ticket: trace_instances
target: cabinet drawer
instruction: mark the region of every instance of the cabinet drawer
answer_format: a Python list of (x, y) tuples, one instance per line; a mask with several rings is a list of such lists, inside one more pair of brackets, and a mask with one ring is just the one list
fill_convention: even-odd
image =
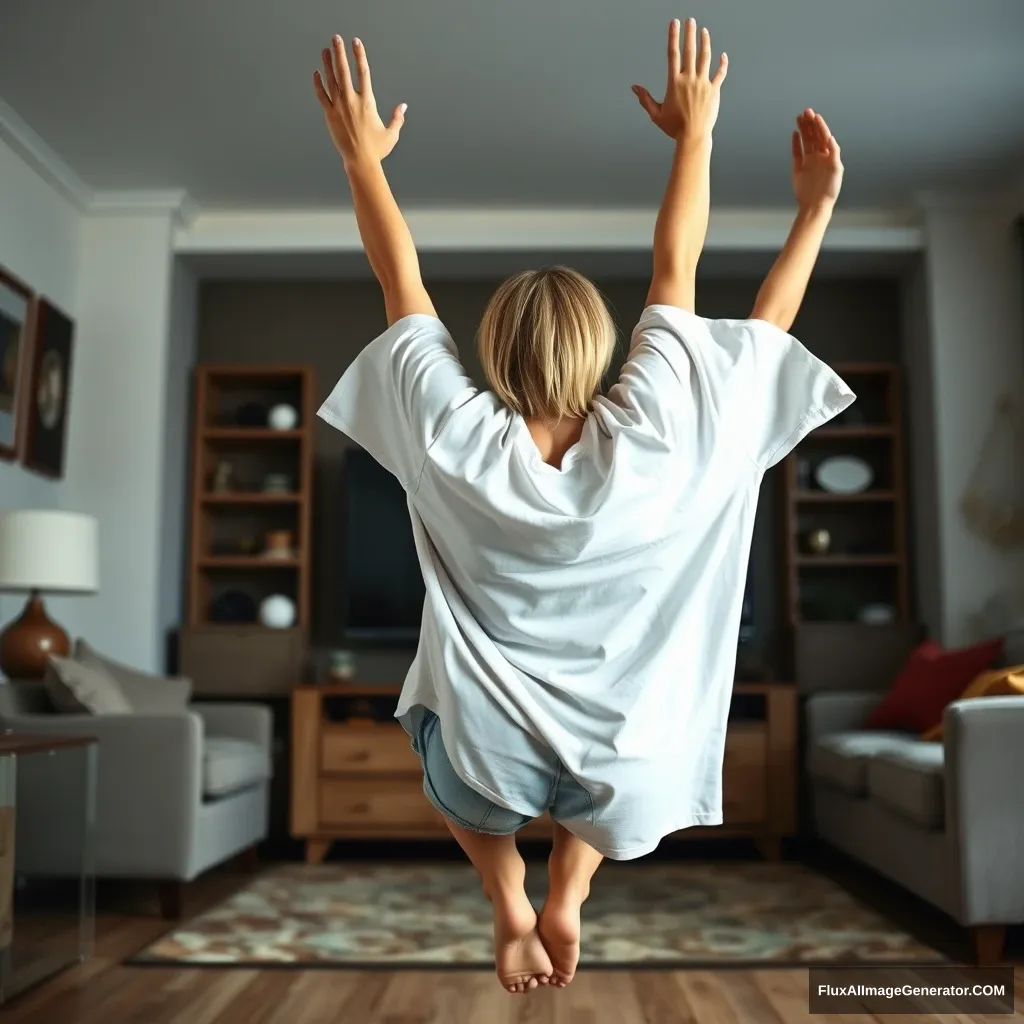
[(726, 740), (723, 768), (723, 824), (751, 824), (765, 821), (767, 817), (767, 785), (768, 781), (767, 762), (767, 730), (759, 725), (730, 727)]
[(411, 747), (410, 738), (401, 726), (393, 725), (364, 727), (347, 727), (325, 728), (321, 741), (321, 771), (329, 773), (364, 774), (399, 773), (414, 775), (418, 779), (422, 779), (422, 769), (419, 757)]
[(338, 778), (321, 780), (320, 818), (322, 826), (436, 828), (443, 831), (445, 827), (442, 817), (429, 802), (423, 792), (421, 781), (401, 779)]

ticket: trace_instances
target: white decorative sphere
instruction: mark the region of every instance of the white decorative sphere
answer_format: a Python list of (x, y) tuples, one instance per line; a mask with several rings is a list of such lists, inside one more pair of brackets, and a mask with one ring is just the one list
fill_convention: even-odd
[(290, 627), (295, 623), (296, 609), (294, 602), (289, 598), (283, 595), (271, 595), (263, 600), (259, 609), (260, 622), (267, 627), (277, 629), (285, 629)]
[(273, 430), (288, 431), (294, 429), (298, 422), (298, 412), (293, 406), (286, 404), (278, 404), (271, 408), (268, 415), (268, 423)]

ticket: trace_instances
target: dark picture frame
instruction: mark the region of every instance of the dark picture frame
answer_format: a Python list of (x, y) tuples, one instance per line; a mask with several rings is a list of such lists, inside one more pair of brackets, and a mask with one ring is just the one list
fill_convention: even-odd
[(13, 462), (20, 456), (25, 428), (26, 382), (32, 335), (33, 294), (27, 286), (0, 267), (0, 459)]
[(31, 373), (26, 395), (28, 411), (23, 463), (29, 470), (54, 479), (61, 479), (64, 474), (72, 377), (75, 324), (69, 316), (43, 296), (37, 296), (31, 321), (33, 335)]

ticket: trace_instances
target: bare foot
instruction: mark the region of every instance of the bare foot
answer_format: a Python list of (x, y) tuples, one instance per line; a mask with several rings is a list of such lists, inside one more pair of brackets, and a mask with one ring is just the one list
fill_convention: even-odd
[(553, 968), (550, 984), (555, 987), (564, 988), (573, 980), (580, 954), (581, 907), (589, 891), (580, 892), (567, 888), (550, 891), (538, 919), (538, 932), (551, 961)]
[(552, 975), (552, 963), (537, 931), (538, 917), (524, 890), (491, 897), (494, 916), (494, 940), (496, 969), (499, 980), (506, 990), (514, 994), (520, 994), (548, 983)]

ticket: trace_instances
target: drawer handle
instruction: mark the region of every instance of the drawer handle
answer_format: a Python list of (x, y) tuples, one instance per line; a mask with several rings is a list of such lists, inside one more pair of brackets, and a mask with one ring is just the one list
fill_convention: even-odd
[(369, 750), (361, 750), (350, 755), (349, 760), (353, 762), (365, 762), (370, 760), (371, 754)]
[(368, 813), (370, 809), (369, 804), (364, 802), (353, 805), (352, 809), (353, 813), (362, 814)]

